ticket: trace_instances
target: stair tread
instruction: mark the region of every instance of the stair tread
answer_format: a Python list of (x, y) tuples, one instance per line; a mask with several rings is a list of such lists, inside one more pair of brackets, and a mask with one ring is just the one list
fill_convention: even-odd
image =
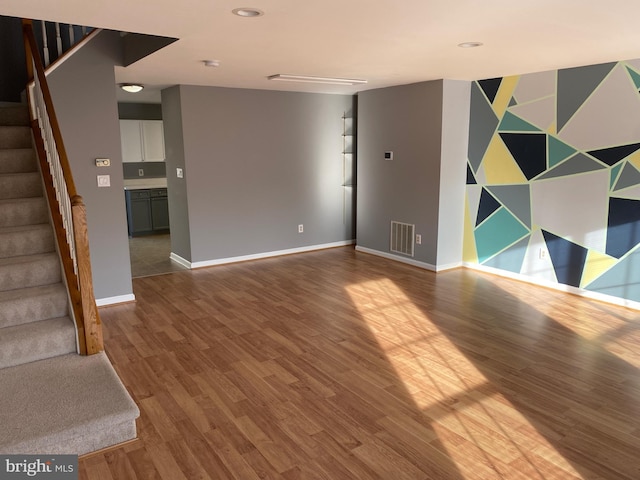
[(38, 230), (48, 231), (52, 229), (51, 225), (48, 223), (35, 223), (37, 224), (22, 225), (18, 226), (4, 227), (0, 227), (0, 235), (5, 234)]
[[(74, 354), (64, 355), (36, 362), (0, 370), (0, 384), (6, 394), (0, 396), (0, 449), (4, 453), (34, 454), (39, 453), (68, 454), (83, 454), (109, 445), (96, 445), (85, 439), (88, 434), (103, 435), (104, 431), (124, 422), (134, 422), (140, 412), (121, 382), (105, 353), (85, 357)], [(70, 446), (73, 437), (83, 437), (82, 446)], [(38, 394), (34, 395), (34, 385), (37, 385)], [(84, 446), (85, 451), (77, 451)]]
[(50, 294), (53, 293), (64, 293), (66, 296), (66, 289), (62, 283), (57, 283), (53, 284), (34, 287), (23, 288), (5, 291), (0, 291), (0, 303), (24, 298)]
[(35, 203), (38, 202), (42, 202), (45, 198), (41, 196), (39, 197), (34, 197), (16, 198), (4, 199), (0, 199), (0, 207), (1, 209), (3, 204), (7, 204), (25, 202), (31, 202)]
[(4, 266), (13, 265), (23, 264), (34, 263), (42, 261), (48, 261), (52, 259), (52, 257), (57, 259), (57, 252), (52, 252), (50, 253), (43, 253), (39, 254), (27, 255), (5, 258), (0, 258), (0, 269)]

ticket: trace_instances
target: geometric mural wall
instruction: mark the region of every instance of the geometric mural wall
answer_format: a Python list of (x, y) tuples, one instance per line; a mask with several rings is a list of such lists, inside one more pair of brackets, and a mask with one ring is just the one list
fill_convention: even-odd
[(464, 260), (532, 277), (640, 302), (640, 59), (517, 76), (480, 80), (472, 83), (466, 196)]

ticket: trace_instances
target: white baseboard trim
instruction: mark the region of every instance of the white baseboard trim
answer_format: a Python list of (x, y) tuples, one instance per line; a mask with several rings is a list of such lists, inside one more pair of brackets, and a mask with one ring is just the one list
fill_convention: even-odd
[(462, 267), (464, 263), (460, 262), (454, 262), (456, 263), (452, 263), (436, 266), (436, 272), (442, 272), (444, 271)]
[(435, 272), (438, 271), (436, 266), (428, 263), (415, 260), (411, 258), (402, 257), (392, 254), (360, 246), (355, 246), (356, 251), (357, 251), (377, 256), (396, 261), (414, 266), (420, 268)]
[(119, 304), (124, 303), (135, 302), (135, 296), (132, 292), (132, 294), (123, 295), (110, 297), (100, 298), (102, 299), (96, 299), (96, 304), (98, 307)]
[(356, 240), (347, 240), (335, 242), (308, 246), (269, 252), (232, 257), (210, 260), (191, 262), (171, 252), (170, 259), (190, 269), (194, 269), (213, 266), (241, 262), (292, 254), (308, 252), (344, 246), (353, 245)]
[(596, 292), (594, 292), (571, 286), (552, 282), (547, 280), (539, 279), (516, 273), (485, 266), (478, 264), (464, 262), (463, 266), (467, 268), (527, 283), (552, 289), (603, 302), (636, 310), (640, 310), (640, 302), (638, 302)]
[(185, 267), (190, 269), (191, 267), (191, 262), (178, 255), (171, 251), (170, 256), (170, 260), (171, 260)]

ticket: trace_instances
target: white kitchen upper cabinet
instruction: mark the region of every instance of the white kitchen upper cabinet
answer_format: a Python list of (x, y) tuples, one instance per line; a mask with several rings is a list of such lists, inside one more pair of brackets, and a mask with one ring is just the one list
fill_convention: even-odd
[(163, 125), (162, 120), (120, 120), (121, 142), (123, 162), (135, 162), (152, 161), (159, 162), (165, 160), (165, 155)]
[(123, 162), (143, 162), (141, 129), (139, 120), (120, 120), (120, 124), (121, 142)]
[(165, 161), (165, 153), (163, 123), (161, 120), (141, 121), (142, 136), (143, 156), (144, 161)]

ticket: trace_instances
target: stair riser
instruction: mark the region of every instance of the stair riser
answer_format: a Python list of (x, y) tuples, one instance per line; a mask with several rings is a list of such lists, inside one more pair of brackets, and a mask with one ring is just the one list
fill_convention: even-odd
[(31, 129), (29, 127), (19, 126), (0, 126), (0, 147), (8, 149), (33, 148), (32, 147)]
[(36, 172), (37, 170), (37, 160), (33, 149), (0, 149), (0, 174)]
[(61, 268), (58, 260), (57, 255), (52, 255), (44, 259), (40, 259), (36, 261), (5, 265), (0, 271), (0, 291), (4, 291), (53, 284), (61, 281)]
[(5, 329), (0, 340), (0, 368), (6, 368), (60, 355), (76, 352), (76, 346), (75, 329), (71, 320), (68, 318), (52, 319)]
[(14, 107), (8, 107), (0, 108), (0, 125), (5, 126), (12, 126), (16, 125), (23, 126), (28, 126), (30, 122), (28, 108), (24, 106), (18, 106)]
[(44, 223), (48, 222), (48, 214), (45, 200), (43, 198), (36, 201), (18, 201), (0, 204), (0, 227), (8, 227), (30, 225)]
[(0, 302), (0, 328), (15, 326), (38, 321), (66, 316), (68, 315), (68, 301), (65, 289), (61, 288), (56, 291), (46, 292), (40, 294), (27, 297), (17, 298)]
[(55, 249), (55, 243), (52, 229), (48, 224), (46, 228), (30, 231), (18, 232), (0, 233), (0, 258), (7, 258), (11, 257), (53, 252)]
[(33, 173), (22, 173), (16, 174), (0, 175), (0, 199), (8, 199), (29, 198), (42, 196), (43, 192), (42, 184), (39, 174), (35, 172)]

